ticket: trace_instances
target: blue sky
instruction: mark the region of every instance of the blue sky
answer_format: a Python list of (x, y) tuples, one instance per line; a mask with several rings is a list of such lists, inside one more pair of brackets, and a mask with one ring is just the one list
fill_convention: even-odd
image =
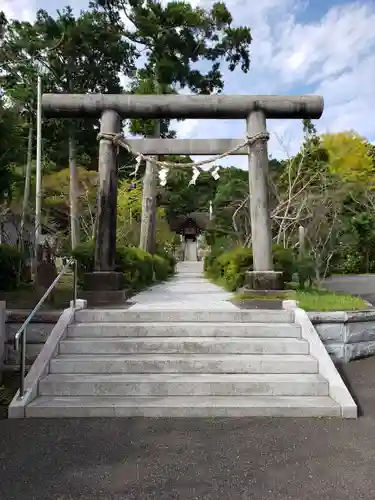
[[(375, 1), (313, 0), (227, 0), (227, 5), (233, 16), (235, 24), (245, 24), (252, 27), (253, 42), (252, 47), (252, 68), (248, 74), (225, 72), (225, 94), (320, 94), (325, 98), (325, 110), (323, 116), (316, 124), (320, 132), (335, 132), (352, 129), (375, 142)], [(245, 124), (239, 121), (188, 120), (176, 126), (180, 138), (244, 137)], [(301, 122), (290, 120), (269, 121), (271, 136), (269, 148), (272, 157), (283, 157), (294, 154), (298, 149), (301, 142)], [(67, 4), (68, 0), (2, 0), (1, 5), (9, 17), (30, 19), (38, 8), (44, 8), (51, 13)], [(245, 166), (246, 158), (232, 157), (226, 164)], [(85, 7), (89, 1), (75, 0), (72, 4), (78, 10)], [(207, 0), (193, 0), (192, 3), (207, 7), (214, 2)]]

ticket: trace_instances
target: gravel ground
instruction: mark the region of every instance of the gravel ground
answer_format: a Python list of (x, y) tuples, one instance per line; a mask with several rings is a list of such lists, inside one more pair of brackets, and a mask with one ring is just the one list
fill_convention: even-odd
[(362, 416), (357, 420), (319, 419), (268, 419), (264, 418), (207, 420), (203, 419), (116, 419), (0, 420), (0, 499), (5, 500), (109, 500), (130, 499), (191, 500), (195, 499), (322, 500), (375, 499), (375, 357), (347, 364), (343, 373), (361, 407)]

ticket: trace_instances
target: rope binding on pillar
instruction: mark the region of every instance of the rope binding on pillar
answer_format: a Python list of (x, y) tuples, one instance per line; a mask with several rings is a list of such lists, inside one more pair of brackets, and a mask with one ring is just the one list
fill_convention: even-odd
[[(136, 158), (136, 163), (135, 170), (131, 174), (135, 176), (138, 172), (142, 161), (147, 161), (160, 168), (158, 173), (160, 185), (164, 187), (167, 182), (167, 178), (170, 168), (192, 168), (193, 172), (189, 185), (195, 185), (198, 178), (202, 171), (201, 167), (215, 162), (221, 159), (229, 156), (246, 146), (250, 148), (254, 146), (257, 142), (265, 142), (269, 140), (270, 136), (268, 132), (260, 133), (251, 136), (247, 136), (245, 141), (223, 153), (199, 162), (181, 163), (161, 161), (152, 156), (147, 155), (133, 150), (126, 140), (122, 133), (105, 133), (101, 132), (97, 135), (98, 140), (108, 140), (118, 147), (122, 147)], [(208, 170), (216, 181), (219, 179), (219, 166), (214, 165)]]

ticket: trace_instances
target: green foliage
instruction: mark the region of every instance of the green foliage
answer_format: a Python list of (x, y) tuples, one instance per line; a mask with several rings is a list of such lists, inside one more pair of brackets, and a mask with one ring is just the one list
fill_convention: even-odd
[[(135, 50), (108, 21), (106, 14), (98, 11), (82, 11), (76, 18), (69, 6), (60, 11), (53, 17), (44, 10), (38, 10), (34, 23), (11, 21), (6, 25), (0, 51), (0, 64), (2, 71), (0, 78), (0, 85), (19, 110), (24, 112), (27, 120), (35, 118), (37, 82), (37, 74), (42, 72), (42, 84), (43, 92), (67, 92), (86, 93), (105, 92), (118, 93), (122, 91), (119, 74), (129, 74), (134, 68)], [(79, 163), (96, 168), (97, 162), (97, 144), (96, 137), (98, 120), (88, 118), (80, 120), (46, 120), (43, 129), (43, 150), (50, 160), (64, 169), (68, 163), (68, 155), (67, 140), (70, 128), (74, 127), (77, 144), (77, 155)]]
[[(234, 291), (245, 285), (246, 272), (253, 270), (253, 257), (251, 248), (246, 248), (238, 247), (231, 251), (222, 253), (213, 252), (206, 257), (204, 265), (207, 276), (221, 284), (230, 291)], [(292, 250), (284, 248), (278, 245), (273, 245), (273, 257), (275, 266), (275, 270), (284, 272), (284, 281), (291, 281), (294, 273), (299, 272), (299, 265)]]
[[(104, 9), (113, 25), (118, 27), (126, 39), (146, 51), (147, 61), (144, 68), (148, 75), (157, 75), (159, 82), (165, 85), (179, 84), (182, 88), (187, 87), (195, 93), (210, 93), (215, 90), (222, 90), (223, 82), (220, 67), (221, 60), (226, 63), (231, 72), (239, 65), (243, 72), (248, 72), (250, 64), (250, 53), (251, 36), (249, 27), (233, 28), (231, 15), (223, 2), (217, 2), (209, 9), (194, 7), (189, 3), (180, 1), (169, 2), (165, 4), (151, 0), (133, 0), (129, 1), (115, 0), (98, 0), (92, 4)], [(195, 64), (201, 62), (212, 63), (206, 73), (199, 71)], [(130, 19), (133, 26), (129, 29), (129, 24), (122, 21)]]
[[(135, 80), (131, 86), (131, 92), (143, 93), (171, 93), (187, 88), (194, 94), (203, 94), (220, 93), (225, 86), (221, 69), (223, 64), (232, 72), (239, 66), (243, 72), (248, 73), (250, 65), (250, 46), (252, 39), (249, 27), (233, 27), (231, 14), (223, 2), (217, 2), (211, 8), (195, 7), (185, 1), (176, 1), (165, 3), (152, 0), (96, 0), (91, 3), (91, 7), (108, 14), (109, 23), (122, 33), (123, 37), (138, 56), (142, 53), (147, 58), (144, 67), (137, 71)], [(133, 133), (147, 134), (154, 131), (155, 125), (152, 120), (133, 120), (131, 128)], [(161, 137), (170, 136), (169, 120), (161, 120)]]
[(176, 260), (172, 252), (167, 250), (164, 246), (158, 245), (157, 245), (155, 257), (160, 257), (167, 262), (168, 270), (168, 275), (173, 275), (175, 271), (176, 264)]
[(165, 281), (168, 277), (170, 274), (170, 262), (164, 258), (158, 255), (154, 255), (153, 258), (153, 264), (155, 276), (156, 281)]
[[(174, 265), (172, 265), (172, 258), (169, 256), (152, 255), (138, 248), (132, 247), (118, 247), (116, 250), (116, 271), (123, 273), (124, 279), (124, 285), (130, 287), (133, 292), (137, 292), (150, 285), (155, 281), (161, 281), (165, 279), (174, 272)], [(78, 272), (80, 283), (82, 284), (84, 274), (94, 271), (94, 243), (91, 241), (80, 245), (74, 250), (73, 255), (78, 260)]]
[(279, 271), (283, 272), (284, 276), (284, 280), (287, 282), (292, 281), (294, 273), (298, 272), (298, 266), (295, 254), (291, 249), (285, 248), (280, 245), (275, 244), (272, 249), (273, 255), (274, 265), (275, 271)]
[(253, 262), (252, 248), (238, 248), (232, 251), (220, 255), (214, 263), (215, 272), (220, 272), (219, 276), (222, 280), (226, 288), (232, 291), (244, 286), (246, 277), (245, 272), (252, 270)]
[(26, 157), (22, 156), (24, 151), (22, 147), (25, 143), (23, 136), (22, 120), (19, 115), (18, 110), (14, 107), (5, 107), (3, 99), (0, 98), (0, 185), (0, 204), (11, 199), (15, 189), (15, 183), (20, 181), (15, 169), (15, 163), (24, 161)]
[(128, 247), (117, 248), (116, 261), (117, 271), (122, 272), (124, 276), (125, 283), (134, 291), (138, 291), (149, 285), (153, 282), (153, 258), (150, 254), (139, 248)]
[[(188, 214), (194, 212), (208, 212), (209, 206), (209, 201), (213, 199), (218, 185), (209, 172), (202, 172), (198, 178), (195, 185), (188, 186), (191, 179), (191, 168), (173, 168), (168, 177), (167, 185), (160, 193), (160, 204), (166, 208), (168, 218), (172, 218)], [(192, 161), (189, 157), (173, 157), (165, 159), (168, 161), (174, 161), (184, 163)]]
[(17, 287), (19, 280), (19, 273), (23, 259), (22, 255), (16, 248), (3, 244), (0, 247), (0, 284), (1, 290), (11, 290)]
[(326, 134), (322, 136), (322, 143), (328, 154), (328, 164), (330, 172), (340, 177), (341, 180), (350, 183), (369, 183), (373, 185), (375, 180), (372, 153), (372, 148), (368, 141), (352, 130), (347, 132), (343, 132), (331, 134)]
[(82, 283), (85, 272), (86, 273), (92, 272), (94, 270), (95, 254), (95, 250), (94, 243), (92, 240), (81, 244), (77, 246), (73, 252), (72, 251), (72, 255), (77, 261), (78, 273), (78, 277), (81, 283)]

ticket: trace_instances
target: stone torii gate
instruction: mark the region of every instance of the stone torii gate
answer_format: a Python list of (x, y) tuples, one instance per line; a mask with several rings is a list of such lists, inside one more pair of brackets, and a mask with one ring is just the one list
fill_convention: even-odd
[[(275, 290), (282, 288), (281, 273), (275, 272), (273, 267), (271, 223), (269, 206), (267, 134), (266, 119), (319, 119), (323, 112), (324, 102), (321, 96), (259, 96), (237, 95), (233, 96), (203, 95), (177, 95), (43, 94), (42, 107), (45, 117), (56, 118), (79, 118), (90, 117), (101, 118), (99, 157), (98, 219), (95, 248), (95, 272), (87, 276), (86, 288), (92, 289), (98, 295), (101, 291), (108, 302), (120, 303), (125, 299), (121, 287), (121, 278), (115, 270), (118, 145), (111, 137), (116, 138), (121, 134), (121, 119), (141, 118), (148, 119), (246, 119), (248, 141), (247, 146), (237, 150), (234, 154), (249, 155), (249, 167), (250, 210), (253, 254), (253, 271), (250, 275), (250, 288)], [(242, 144), (244, 140), (230, 139), (205, 139), (187, 140), (154, 138), (150, 139), (124, 139), (130, 148), (146, 155), (219, 155)]]

